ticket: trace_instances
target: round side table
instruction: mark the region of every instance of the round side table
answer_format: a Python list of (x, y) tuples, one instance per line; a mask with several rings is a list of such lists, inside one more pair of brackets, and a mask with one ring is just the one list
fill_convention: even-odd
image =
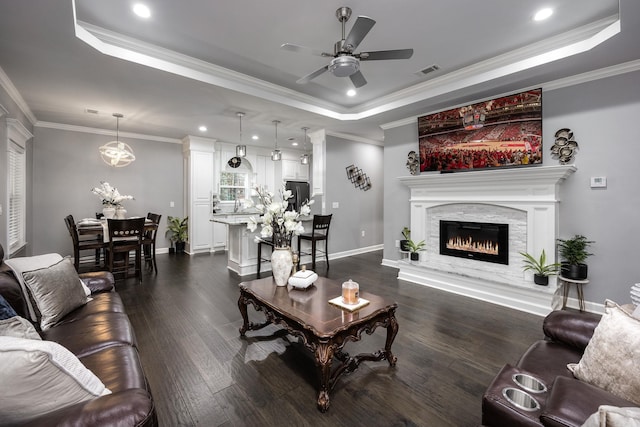
[(589, 283), (589, 279), (580, 280), (570, 279), (558, 274), (558, 278), (563, 284), (563, 302), (562, 309), (566, 308), (569, 290), (571, 284), (575, 284), (576, 286), (580, 312), (585, 312), (585, 305), (583, 291), (582, 286)]

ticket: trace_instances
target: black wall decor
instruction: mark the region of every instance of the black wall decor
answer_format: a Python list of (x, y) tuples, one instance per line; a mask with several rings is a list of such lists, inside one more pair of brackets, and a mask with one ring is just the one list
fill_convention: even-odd
[(365, 191), (370, 190), (371, 186), (370, 178), (360, 169), (354, 165), (348, 165), (346, 169), (347, 178), (353, 183), (355, 187)]

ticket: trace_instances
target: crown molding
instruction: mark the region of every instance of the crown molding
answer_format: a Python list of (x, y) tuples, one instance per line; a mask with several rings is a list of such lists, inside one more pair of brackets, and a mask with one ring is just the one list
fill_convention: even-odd
[[(484, 101), (517, 92), (525, 91), (532, 88), (542, 87), (544, 93), (588, 82), (602, 79), (633, 72), (640, 70), (640, 60), (635, 60), (624, 63), (592, 71), (579, 74), (565, 78), (552, 81), (538, 85), (535, 85), (506, 93), (494, 95), (490, 98), (469, 101), (461, 104), (450, 106), (451, 109)], [(427, 111), (418, 115), (413, 116), (380, 125), (381, 129), (386, 130), (416, 123), (417, 118), (425, 115), (443, 111), (441, 109), (431, 111)]]
[(16, 103), (18, 107), (27, 118), (32, 126), (37, 122), (37, 118), (30, 109), (28, 105), (3, 69), (0, 66), (0, 85), (7, 93), (12, 100)]
[(337, 132), (326, 130), (325, 134), (330, 136), (347, 140), (354, 142), (364, 143), (367, 144), (379, 146), (384, 146), (384, 142), (361, 137), (354, 135)]
[[(91, 134), (116, 137), (116, 132), (111, 130), (73, 125), (41, 121), (37, 121), (34, 125), (34, 127), (53, 129), (66, 131), (87, 133)], [(119, 131), (118, 133), (119, 137), (122, 137), (141, 140), (146, 140), (158, 142), (164, 142), (169, 143), (182, 144), (182, 139), (176, 139), (151, 135)]]
[(326, 102), (299, 92), (263, 81), (195, 58), (139, 41), (105, 29), (77, 20), (74, 0), (73, 5), (75, 36), (101, 53), (182, 76), (209, 84), (229, 89), (339, 120), (359, 120), (444, 94), (466, 88), (587, 51), (620, 32), (620, 15), (603, 19), (531, 45), (418, 84), (379, 98), (374, 101), (348, 108)]

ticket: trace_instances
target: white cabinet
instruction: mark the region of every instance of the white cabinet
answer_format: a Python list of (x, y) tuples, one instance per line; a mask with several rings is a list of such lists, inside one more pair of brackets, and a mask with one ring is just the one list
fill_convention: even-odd
[(188, 253), (210, 252), (214, 247), (213, 226), (210, 221), (212, 208), (212, 195), (214, 191), (214, 145), (215, 141), (198, 137), (188, 136), (183, 139), (183, 154), (185, 161), (185, 169), (187, 186), (186, 195), (186, 206), (189, 223)]
[(274, 163), (271, 158), (267, 156), (257, 155), (255, 159), (254, 170), (255, 175), (255, 179), (254, 186), (260, 186), (272, 191), (276, 191), (275, 180), (275, 170)]
[(226, 250), (227, 246), (227, 225), (215, 222), (213, 224), (213, 250)]
[(301, 164), (299, 160), (288, 160), (284, 159), (281, 161), (282, 165), (282, 180), (289, 180), (308, 181), (309, 177), (309, 170), (308, 165)]

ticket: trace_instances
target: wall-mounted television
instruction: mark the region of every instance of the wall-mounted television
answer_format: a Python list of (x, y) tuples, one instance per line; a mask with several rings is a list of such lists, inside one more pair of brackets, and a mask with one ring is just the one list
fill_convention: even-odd
[(426, 115), (418, 118), (418, 135), (421, 172), (438, 171), (455, 171), (528, 166), (542, 163), (542, 89), (533, 89), (470, 105)]

